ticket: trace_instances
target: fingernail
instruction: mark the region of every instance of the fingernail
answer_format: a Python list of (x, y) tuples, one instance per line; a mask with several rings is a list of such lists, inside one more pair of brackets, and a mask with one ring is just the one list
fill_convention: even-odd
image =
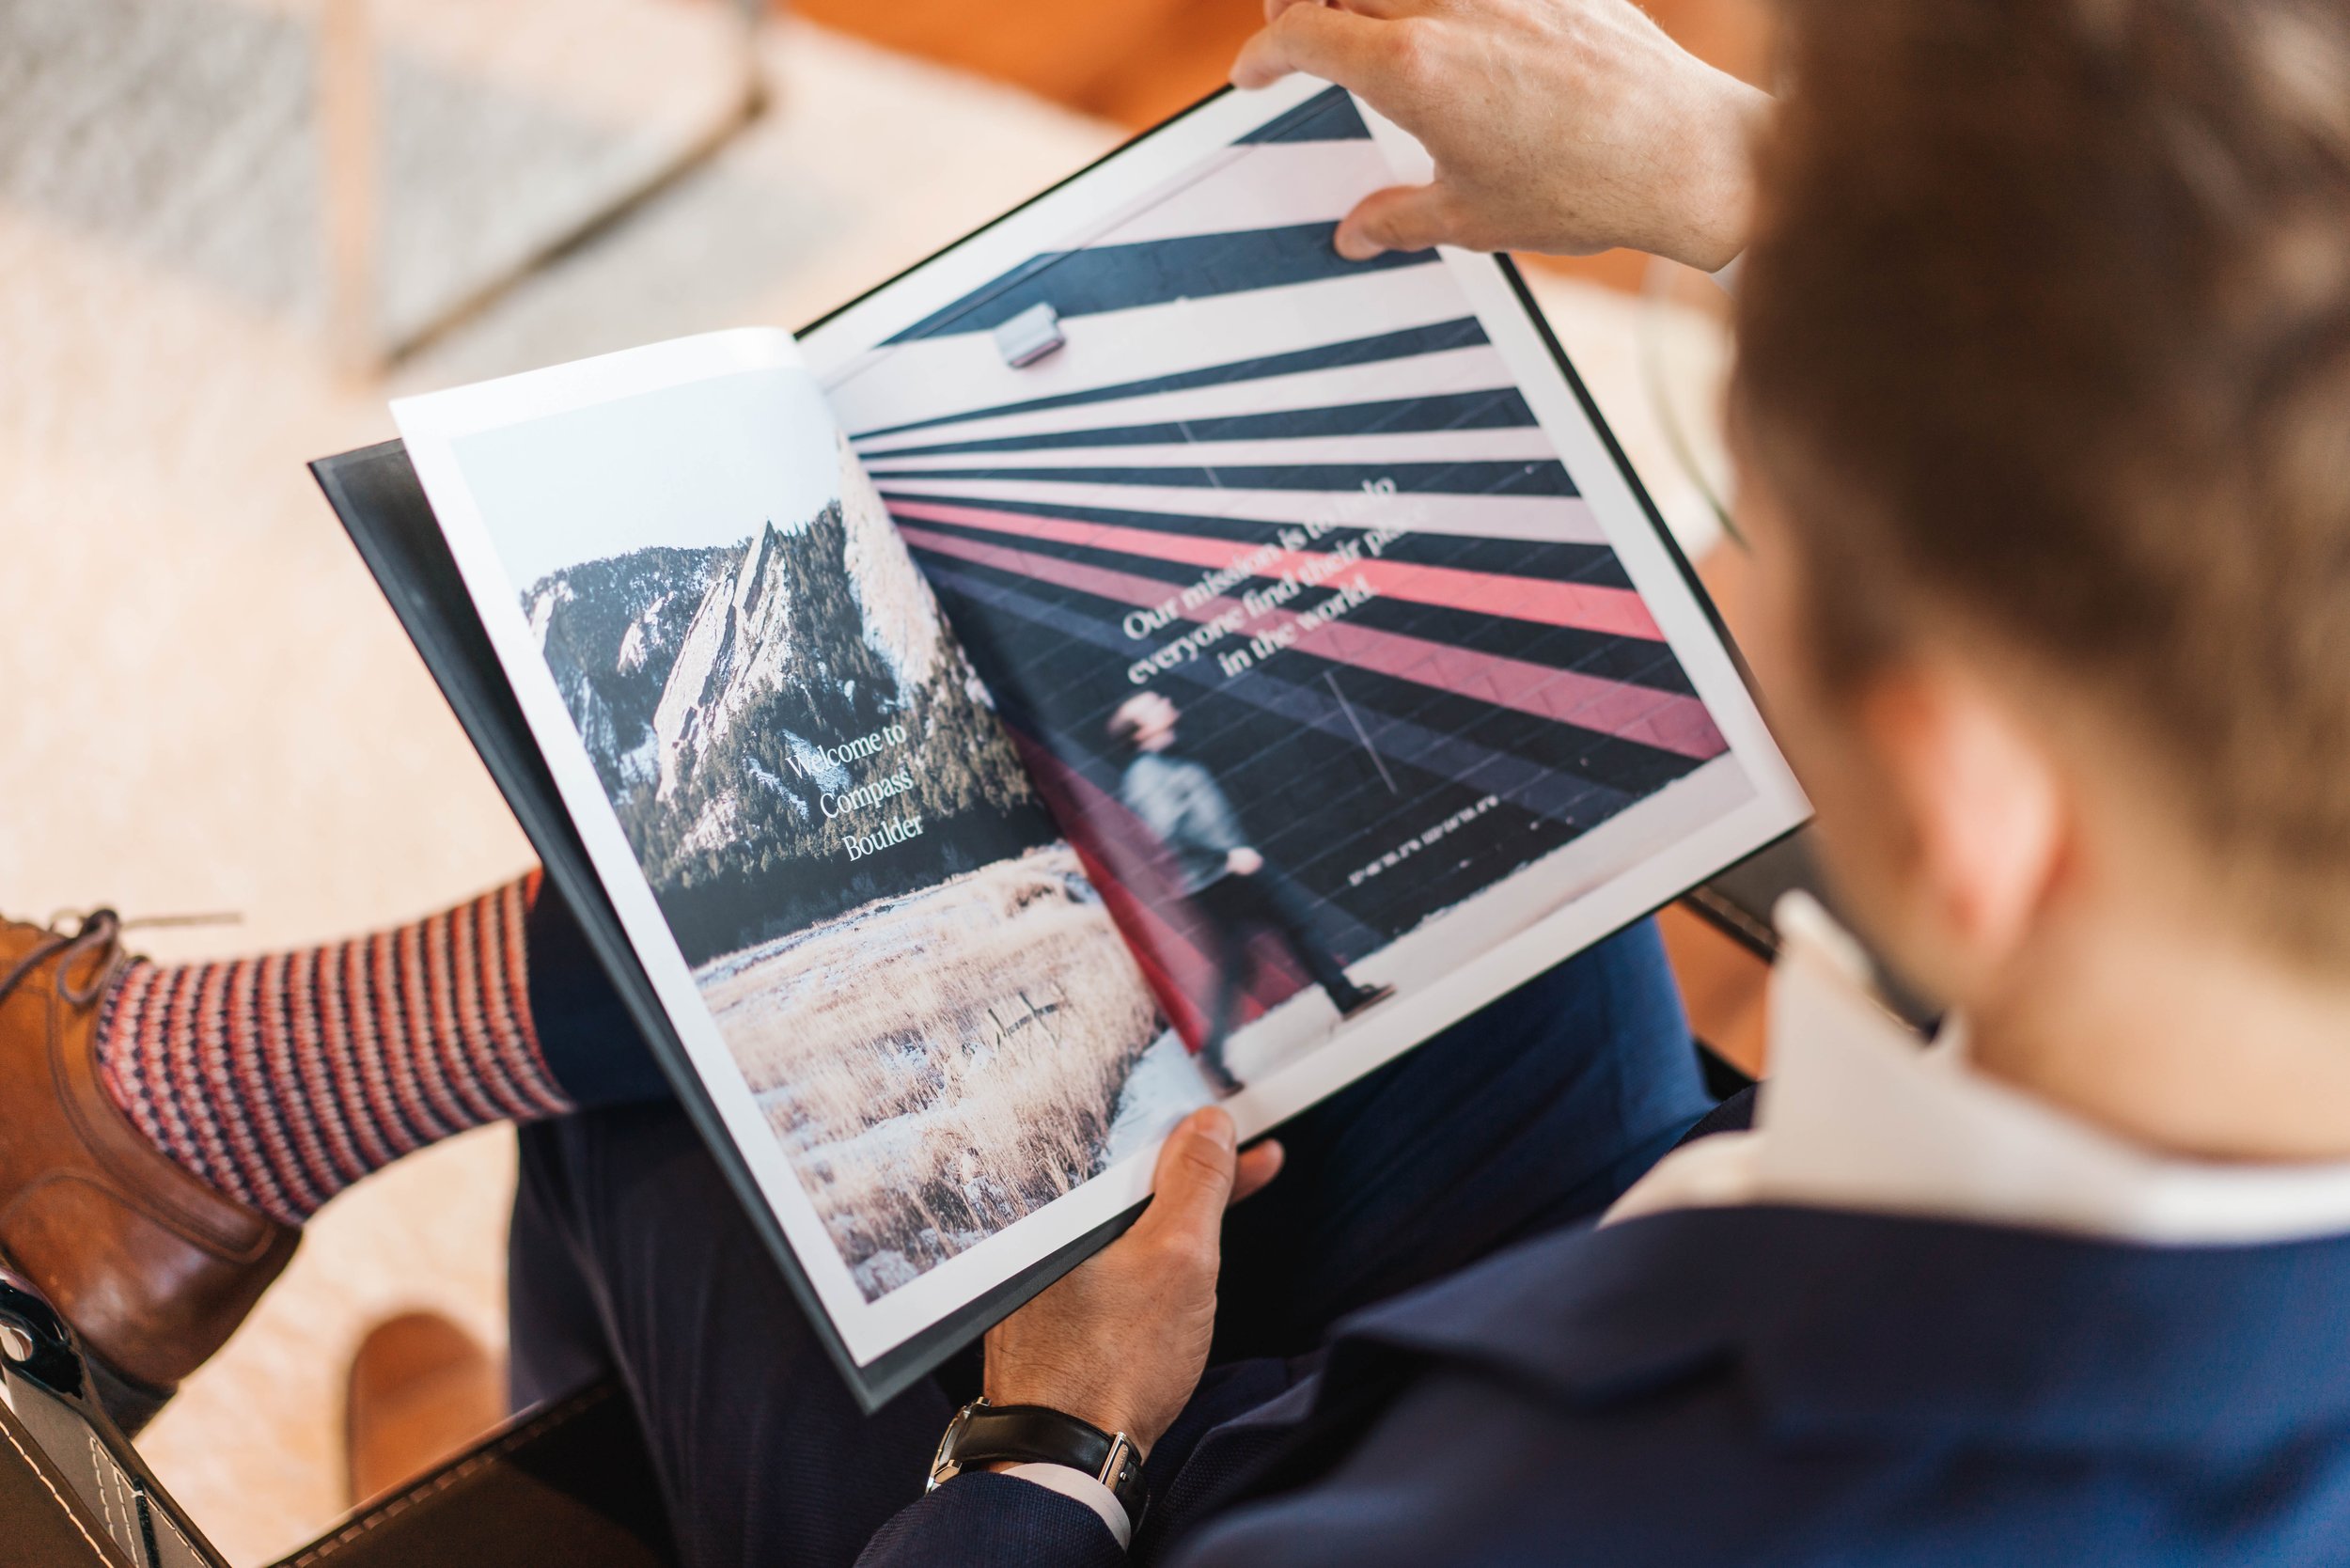
[(1219, 1109), (1211, 1109), (1205, 1113), (1206, 1121), (1201, 1130), (1221, 1149), (1229, 1151), (1236, 1146), (1236, 1128), (1229, 1114)]
[(1343, 259), (1358, 262), (1371, 259), (1379, 254), (1380, 246), (1341, 227), (1334, 238), (1334, 248)]

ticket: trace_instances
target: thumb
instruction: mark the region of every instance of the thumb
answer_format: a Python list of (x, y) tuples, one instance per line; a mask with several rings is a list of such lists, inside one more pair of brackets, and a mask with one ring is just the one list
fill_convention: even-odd
[(1230, 1115), (1213, 1105), (1190, 1115), (1170, 1134), (1159, 1155), (1155, 1171), (1153, 1200), (1136, 1228), (1161, 1233), (1179, 1232), (1215, 1238), (1231, 1194), (1236, 1164), (1236, 1132)]
[(1350, 260), (1366, 261), (1386, 251), (1419, 251), (1449, 238), (1449, 224), (1445, 193), (1439, 184), (1389, 187), (1368, 195), (1339, 225), (1333, 243), (1340, 256)]

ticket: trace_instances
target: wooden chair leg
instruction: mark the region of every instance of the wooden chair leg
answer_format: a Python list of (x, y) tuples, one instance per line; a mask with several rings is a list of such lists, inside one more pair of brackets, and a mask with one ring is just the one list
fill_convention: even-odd
[(713, 157), (770, 105), (760, 51), (761, 30), (778, 8), (760, 0), (726, 0), (736, 73), (727, 102), (706, 129), (661, 168), (607, 199), (599, 208), (415, 327), (392, 336), (381, 315), (382, 127), (380, 86), (368, 0), (323, 0), (316, 38), (316, 118), (320, 133), (321, 239), (327, 276), (327, 337), (336, 365), (352, 377), (370, 378), (477, 315), (529, 275), (597, 237)]
[(382, 369), (384, 357), (378, 319), (379, 106), (368, 0), (323, 0), (316, 34), (315, 109), (320, 146), (321, 201), (329, 348), (337, 368), (355, 377), (369, 377)]

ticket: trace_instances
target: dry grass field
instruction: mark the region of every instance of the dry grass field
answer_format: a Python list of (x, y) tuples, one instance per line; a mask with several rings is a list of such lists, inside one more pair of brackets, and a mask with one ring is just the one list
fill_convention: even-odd
[(812, 930), (707, 964), (697, 975), (703, 996), (801, 1180), (870, 1300), (894, 1288), (1079, 1184), (1101, 1169), (1122, 1083), (1159, 1028), (1154, 1002), (1071, 851), (1061, 845), (985, 868), (910, 898), (879, 902)]

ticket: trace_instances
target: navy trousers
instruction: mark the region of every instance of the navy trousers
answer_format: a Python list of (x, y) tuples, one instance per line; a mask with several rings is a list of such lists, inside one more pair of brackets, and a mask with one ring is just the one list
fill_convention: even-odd
[[(855, 1407), (725, 1181), (680, 1110), (656, 1101), (660, 1080), (575, 934), (546, 929), (552, 916), (533, 922), (532, 1002), (553, 1071), (588, 1110), (525, 1129), (512, 1247), (513, 1383), (518, 1402), (554, 1396), (597, 1374), (618, 1372), (634, 1397), (686, 1560), (696, 1565), (849, 1565), (882, 1522), (919, 1494), (928, 1462), (952, 1409), (978, 1391), (977, 1350), (870, 1418)], [(1228, 1216), (1214, 1363), (1305, 1354), (1339, 1318), (1528, 1237), (1598, 1213), (1709, 1109), (1680, 1002), (1653, 925), (1641, 925), (1552, 970), (1282, 1127), (1289, 1161), (1277, 1182)]]

